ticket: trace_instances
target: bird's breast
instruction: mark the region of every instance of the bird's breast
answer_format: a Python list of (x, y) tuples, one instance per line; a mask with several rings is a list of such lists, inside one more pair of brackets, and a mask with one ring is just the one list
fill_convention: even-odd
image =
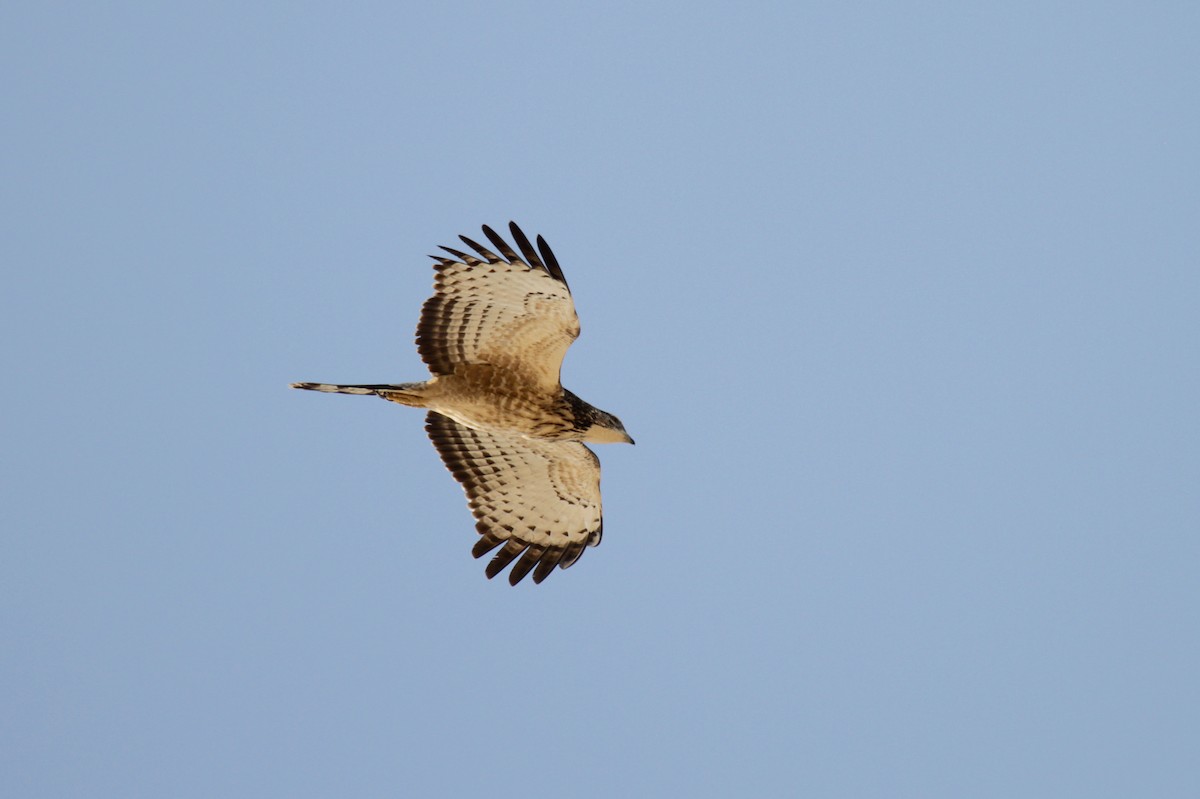
[(560, 440), (578, 439), (581, 434), (575, 429), (573, 416), (560, 396), (550, 396), (538, 391), (512, 376), (500, 374), (500, 370), (479, 368), (463, 374), (439, 377), (436, 391), (427, 400), (427, 407), (473, 429), (515, 433), (537, 439)]

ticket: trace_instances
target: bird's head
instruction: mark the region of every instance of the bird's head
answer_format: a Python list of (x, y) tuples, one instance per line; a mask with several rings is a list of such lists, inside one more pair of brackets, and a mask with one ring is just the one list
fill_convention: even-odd
[(633, 440), (626, 431), (622, 423), (616, 416), (595, 408), (591, 421), (591, 425), (587, 430), (584, 436), (585, 441), (597, 443), (624, 443), (635, 444)]

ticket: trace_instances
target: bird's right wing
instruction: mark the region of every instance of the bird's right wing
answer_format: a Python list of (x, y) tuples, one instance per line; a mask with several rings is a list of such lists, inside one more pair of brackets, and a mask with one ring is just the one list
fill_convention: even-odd
[(500, 255), (465, 237), (460, 237), (477, 255), (445, 247), (441, 248), (455, 258), (436, 256), (434, 295), (425, 302), (417, 330), (417, 346), (421, 357), (435, 375), (451, 375), (461, 365), (487, 364), (520, 374), (525, 380), (547, 391), (557, 390), (563, 356), (580, 331), (578, 318), (567, 283), (552, 251), (539, 235), (536, 250), (516, 224), (509, 224), (521, 256), (487, 225), (482, 230)]

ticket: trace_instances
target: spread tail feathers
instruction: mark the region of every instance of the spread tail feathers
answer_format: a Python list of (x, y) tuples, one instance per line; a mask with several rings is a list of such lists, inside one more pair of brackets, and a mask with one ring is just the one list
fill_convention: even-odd
[(332, 393), (354, 394), (361, 395), (376, 395), (388, 400), (416, 407), (424, 407), (422, 396), (423, 383), (375, 384), (343, 385), (305, 382), (291, 383), (292, 388)]

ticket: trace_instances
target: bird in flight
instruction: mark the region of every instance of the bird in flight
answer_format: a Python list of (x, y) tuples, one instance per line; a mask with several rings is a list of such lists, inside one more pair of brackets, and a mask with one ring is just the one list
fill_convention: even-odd
[(446, 467), (463, 486), (480, 538), (471, 551), (476, 559), (500, 547), (484, 570), (489, 580), (515, 561), (507, 579), (514, 586), (532, 571), (534, 583), (540, 583), (557, 567), (565, 569), (577, 561), (586, 547), (600, 544), (602, 529), (599, 458), (583, 443), (634, 443), (618, 418), (587, 403), (560, 385), (560, 370), (565, 353), (581, 329), (564, 274), (546, 241), (538, 235), (536, 250), (515, 222), (509, 225), (520, 254), (487, 225), (481, 229), (499, 255), (463, 235), (459, 237), (475, 254), (440, 246), (450, 257), (436, 256), (434, 294), (424, 303), (416, 333), (417, 350), (433, 376), (421, 383), (341, 385), (303, 382), (290, 384), (293, 388), (347, 394), (373, 395), (404, 405), (427, 409), (426, 431)]

